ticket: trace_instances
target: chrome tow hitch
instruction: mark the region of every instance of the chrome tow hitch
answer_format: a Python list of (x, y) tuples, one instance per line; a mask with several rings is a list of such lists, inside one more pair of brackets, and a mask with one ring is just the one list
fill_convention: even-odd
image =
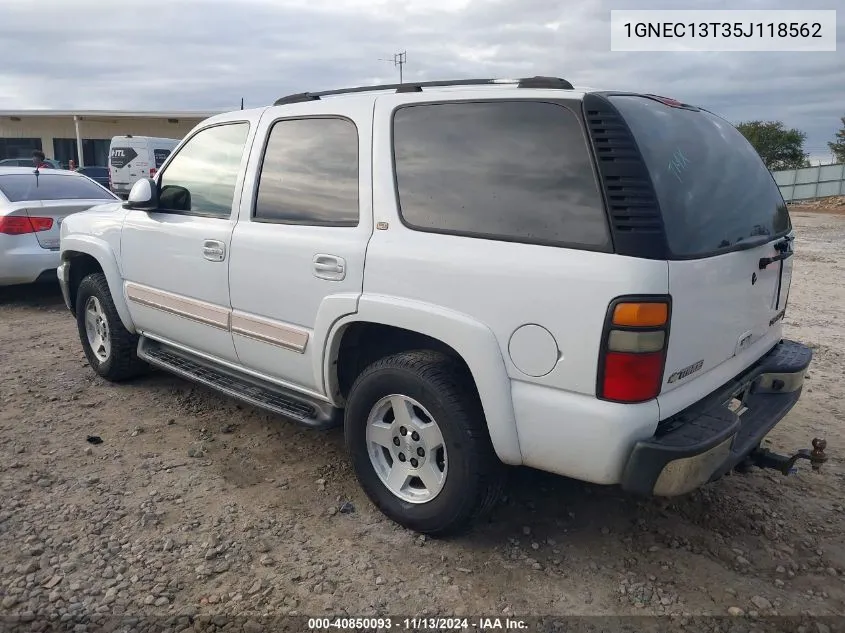
[(814, 438), (812, 442), (812, 450), (806, 449), (801, 449), (791, 456), (781, 455), (767, 449), (757, 448), (748, 455), (748, 459), (753, 465), (763, 468), (768, 468), (780, 471), (783, 475), (788, 475), (797, 471), (795, 464), (800, 459), (809, 460), (813, 471), (819, 471), (822, 464), (826, 462), (828, 458), (825, 452), (827, 445), (826, 439)]

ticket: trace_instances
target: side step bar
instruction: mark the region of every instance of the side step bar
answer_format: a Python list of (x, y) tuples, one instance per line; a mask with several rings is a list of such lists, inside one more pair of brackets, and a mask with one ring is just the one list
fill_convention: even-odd
[(311, 428), (323, 429), (336, 426), (342, 422), (341, 410), (327, 403), (310, 399), (306, 396), (287, 390), (280, 386), (241, 373), (176, 349), (165, 344), (142, 336), (138, 345), (138, 356), (149, 364), (211, 388), (232, 397), (274, 413), (284, 416)]

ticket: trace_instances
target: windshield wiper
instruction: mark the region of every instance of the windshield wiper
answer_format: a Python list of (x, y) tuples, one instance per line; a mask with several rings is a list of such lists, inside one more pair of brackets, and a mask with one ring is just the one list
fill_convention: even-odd
[(768, 265), (775, 262), (784, 260), (793, 255), (794, 251), (790, 249), (790, 242), (794, 240), (794, 236), (788, 236), (777, 242), (772, 246), (780, 253), (773, 257), (764, 257), (759, 260), (759, 269), (761, 270), (765, 269)]
[(794, 236), (788, 236), (773, 245), (775, 249), (780, 252), (786, 252), (789, 248), (790, 243), (795, 239)]

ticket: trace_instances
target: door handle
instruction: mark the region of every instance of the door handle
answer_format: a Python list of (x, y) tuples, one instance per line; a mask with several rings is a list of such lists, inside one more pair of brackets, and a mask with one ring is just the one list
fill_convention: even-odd
[(314, 264), (315, 270), (323, 272), (343, 272), (343, 266), (339, 264), (326, 263), (318, 262)]
[(203, 255), (206, 260), (217, 262), (224, 261), (226, 252), (225, 245), (222, 241), (216, 240), (205, 240), (203, 244)]
[(323, 254), (318, 254), (314, 256), (312, 264), (315, 277), (328, 280), (337, 281), (341, 280), (345, 278), (345, 260), (338, 256)]

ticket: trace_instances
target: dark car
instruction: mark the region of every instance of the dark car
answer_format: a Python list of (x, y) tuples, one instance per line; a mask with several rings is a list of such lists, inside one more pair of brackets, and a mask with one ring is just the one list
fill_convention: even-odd
[(77, 172), (90, 178), (106, 188), (109, 188), (109, 175), (108, 168), (103, 166), (84, 166), (76, 169)]

